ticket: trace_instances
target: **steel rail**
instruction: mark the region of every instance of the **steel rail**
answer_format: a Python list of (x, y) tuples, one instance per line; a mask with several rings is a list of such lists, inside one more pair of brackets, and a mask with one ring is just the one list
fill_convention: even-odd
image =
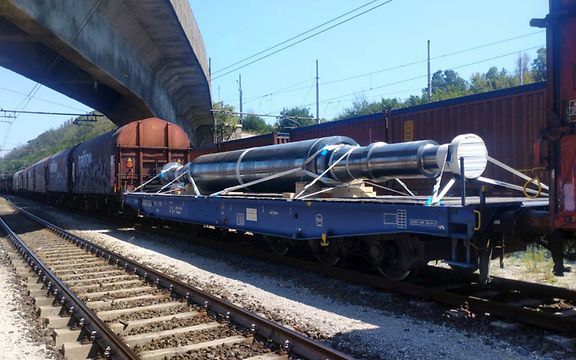
[(55, 297), (55, 301), (59, 301), (62, 306), (68, 305), (68, 311), (75, 316), (78, 320), (83, 319), (85, 320), (84, 328), (90, 335), (92, 341), (98, 342), (105, 354), (107, 356), (117, 359), (123, 359), (130, 360), (139, 359), (139, 356), (91, 310), (86, 305), (59, 277), (52, 273), (50, 269), (43, 262), (5, 222), (1, 217), (0, 220), (0, 225), (14, 245), (24, 258), (25, 260), (47, 287), (47, 293), (52, 293)]
[[(524, 308), (520, 306), (494, 301), (471, 295), (456, 294), (442, 289), (406, 282), (389, 280), (375, 275), (361, 274), (357, 272), (338, 268), (325, 268), (304, 265), (301, 270), (314, 270), (326, 275), (358, 284), (410, 296), (414, 296), (452, 306), (462, 306), (467, 304), (469, 310), (481, 313), (488, 313), (493, 316), (550, 330), (561, 332), (567, 332), (576, 331), (576, 318), (567, 317)], [(515, 283), (517, 289), (528, 288), (527, 284), (520, 287), (520, 281), (496, 281), (503, 285)], [(556, 290), (555, 294), (571, 293), (570, 299), (575, 295), (570, 290), (548, 286)]]
[(204, 292), (199, 289), (125, 257), (73, 234), (15, 205), (10, 199), (6, 200), (19, 212), (42, 225), (51, 231), (85, 249), (107, 260), (111, 263), (124, 267), (128, 271), (141, 276), (148, 281), (152, 282), (159, 287), (167, 289), (190, 302), (201, 304), (206, 308), (213, 311), (267, 339), (270, 339), (279, 344), (286, 350), (292, 351), (308, 359), (317, 359), (348, 360), (354, 358), (335, 349), (252, 313), (226, 301)]
[[(523, 294), (533, 296), (540, 299), (547, 298), (556, 298), (570, 301), (576, 303), (576, 291), (567, 288), (557, 287), (557, 286), (535, 283), (501, 277), (491, 276), (488, 289), (495, 290), (511, 290), (520, 292)], [(453, 271), (448, 269), (433, 267), (428, 267), (426, 271), (439, 276), (450, 276), (454, 277)], [(455, 276), (463, 277), (471, 282), (479, 283), (480, 279), (478, 274), (475, 273), (471, 274), (459, 274)]]
[[(341, 279), (376, 288), (411, 296), (415, 296), (451, 306), (462, 306), (467, 304), (469, 310), (481, 313), (488, 313), (494, 316), (529, 325), (560, 332), (570, 332), (576, 330), (576, 318), (561, 316), (529, 309), (518, 306), (486, 299), (471, 295), (456, 294), (446, 290), (405, 282), (389, 280), (372, 275), (366, 275), (358, 276), (359, 273), (343, 269), (332, 268), (323, 270), (324, 273)], [(529, 285), (523, 284), (519, 281), (495, 279), (497, 283), (503, 286), (514, 285), (514, 289), (528, 289)], [(574, 293), (569, 290), (547, 286), (550, 294), (554, 288), (554, 294), (570, 294), (570, 299), (574, 298)], [(536, 294), (538, 290), (534, 289), (531, 293)], [(565, 297), (557, 296), (564, 299)]]
[[(270, 260), (290, 266), (296, 267), (301, 271), (310, 271), (333, 278), (390, 292), (427, 299), (449, 306), (461, 306), (467, 304), (469, 310), (481, 313), (488, 313), (493, 316), (529, 325), (559, 332), (567, 332), (576, 331), (576, 318), (566, 317), (524, 308), (518, 306), (486, 299), (471, 295), (458, 294), (442, 289), (408, 282), (389, 280), (379, 276), (342, 268), (330, 267), (306, 260), (275, 255), (268, 252), (242, 248), (229, 243), (225, 245), (220, 245), (212, 241), (200, 241), (204, 245), (223, 250), (236, 252), (241, 255), (264, 260)], [(497, 286), (497, 290), (516, 290), (528, 295), (532, 295), (539, 298), (545, 297), (558, 298), (572, 301), (576, 300), (576, 291), (547, 285), (527, 283), (522, 281), (493, 277), (493, 284)], [(477, 276), (473, 274), (466, 279), (476, 281)], [(486, 290), (492, 289), (488, 286)], [(439, 269), (435, 271), (443, 271)]]

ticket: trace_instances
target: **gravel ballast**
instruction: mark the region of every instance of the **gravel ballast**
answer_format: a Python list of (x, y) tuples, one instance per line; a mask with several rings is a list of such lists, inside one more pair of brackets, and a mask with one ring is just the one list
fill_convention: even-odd
[[(0, 291), (0, 346), (2, 359), (22, 359), (31, 360), (52, 359), (51, 351), (48, 351), (45, 345), (37, 339), (33, 341), (33, 335), (30, 330), (35, 328), (34, 319), (25, 316), (22, 312), (26, 302), (22, 297), (18, 288), (21, 287), (12, 267), (8, 264), (6, 256), (5, 250), (0, 246)], [(35, 337), (40, 337), (37, 333)]]
[(211, 292), (234, 303), (310, 336), (331, 342), (335, 347), (359, 357), (375, 359), (532, 359), (561, 358), (568, 354), (554, 349), (544, 355), (533, 348), (522, 348), (497, 339), (494, 334), (486, 336), (474, 331), (468, 331), (465, 321), (454, 326), (450, 320), (433, 322), (419, 319), (418, 311), (412, 313), (413, 307), (406, 304), (409, 300), (403, 297), (349, 284), (317, 275), (303, 273), (293, 268), (241, 257), (200, 246), (171, 241), (170, 237), (144, 233), (130, 228), (115, 229), (110, 225), (75, 214), (66, 213), (49, 208), (50, 220), (78, 235)]

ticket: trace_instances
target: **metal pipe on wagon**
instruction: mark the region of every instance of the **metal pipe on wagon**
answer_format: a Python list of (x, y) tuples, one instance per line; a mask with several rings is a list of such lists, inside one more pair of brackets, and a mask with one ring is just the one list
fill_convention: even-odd
[[(255, 185), (247, 187), (249, 191), (274, 193), (293, 192), (297, 182), (309, 182), (317, 178), (319, 182), (331, 186), (363, 180), (382, 181), (387, 179), (434, 178), (439, 176), (443, 170), (471, 179), (482, 175), (487, 163), (487, 151), (483, 140), (473, 133), (455, 137), (450, 144), (439, 145), (436, 141), (428, 140), (389, 144), (380, 141), (361, 148), (354, 140), (347, 137), (336, 136), (220, 153), (204, 155), (183, 166), (167, 169), (164, 175), (166, 182), (186, 171), (202, 191), (211, 193), (249, 183)], [(288, 172), (286, 176), (277, 177), (277, 175), (299, 167), (300, 171)], [(466, 158), (466, 170), (460, 162), (459, 158)], [(269, 181), (253, 183), (262, 178), (270, 178)]]

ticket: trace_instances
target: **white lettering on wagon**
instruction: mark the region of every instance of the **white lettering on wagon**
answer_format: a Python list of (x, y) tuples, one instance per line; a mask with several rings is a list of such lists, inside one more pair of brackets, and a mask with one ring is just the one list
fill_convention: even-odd
[(183, 206), (179, 205), (169, 205), (169, 213), (175, 215), (181, 215), (183, 211)]
[(383, 223), (386, 225), (395, 225), (399, 229), (406, 229), (407, 227), (407, 211), (405, 210), (397, 210), (396, 213), (383, 213)]
[(236, 225), (239, 226), (244, 226), (245, 224), (245, 215), (242, 213), (236, 213)]
[(257, 209), (255, 208), (246, 208), (246, 220), (249, 221), (257, 222)]
[(319, 213), (319, 214), (316, 215), (315, 222), (317, 227), (322, 227), (323, 225), (323, 215)]
[(78, 167), (82, 169), (88, 167), (92, 162), (92, 153), (87, 152), (89, 153), (84, 153), (78, 156)]
[(570, 100), (569, 102), (568, 113), (569, 121), (571, 122), (575, 122), (576, 120), (576, 100)]
[(425, 219), (410, 219), (410, 225), (414, 226), (429, 227), (438, 227), (438, 222), (437, 220)]

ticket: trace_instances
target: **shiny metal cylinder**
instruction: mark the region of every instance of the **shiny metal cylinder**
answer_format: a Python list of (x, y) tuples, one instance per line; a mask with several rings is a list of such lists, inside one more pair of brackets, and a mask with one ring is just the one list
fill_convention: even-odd
[(353, 139), (337, 136), (234, 151), (204, 155), (183, 166), (176, 164), (166, 164), (160, 178), (165, 183), (174, 179), (196, 184), (202, 193), (212, 193), (269, 177), (267, 181), (251, 185), (243, 191), (278, 193), (295, 191), (295, 182), (308, 182), (321, 175), (320, 182), (330, 185), (344, 184), (357, 180), (371, 180), (378, 181), (395, 178), (407, 179), (414, 178), (436, 178), (444, 171), (462, 175), (460, 159), (464, 158), (467, 165), (464, 170), (465, 178), (473, 179), (481, 175), (486, 167), (487, 159), (487, 150), (481, 138), (473, 134), (458, 135), (450, 144), (440, 145), (434, 141), (428, 140), (391, 144), (378, 142), (361, 148)]
[[(190, 174), (200, 189), (207, 192), (213, 192), (234, 186), (244, 184), (303, 166), (305, 161), (322, 149), (341, 146), (358, 146), (356, 142), (350, 138), (338, 136), (308, 140), (291, 143), (252, 148), (228, 152), (204, 155), (197, 158), (189, 165)], [(275, 192), (294, 191), (295, 183), (311, 179), (302, 171), (266, 182), (251, 186), (246, 190), (258, 192)], [(315, 174), (320, 174), (325, 166), (332, 151), (326, 150), (316, 156), (311, 162), (306, 165), (305, 169)]]
[(379, 180), (387, 178), (422, 178), (438, 176), (441, 170), (437, 165), (436, 156), (439, 144), (430, 140), (390, 144), (382, 142), (373, 143), (365, 147), (359, 147), (353, 149), (342, 147), (334, 151), (331, 156), (330, 164), (344, 156), (346, 156), (331, 169), (331, 177), (341, 182), (348, 182), (363, 179)]

